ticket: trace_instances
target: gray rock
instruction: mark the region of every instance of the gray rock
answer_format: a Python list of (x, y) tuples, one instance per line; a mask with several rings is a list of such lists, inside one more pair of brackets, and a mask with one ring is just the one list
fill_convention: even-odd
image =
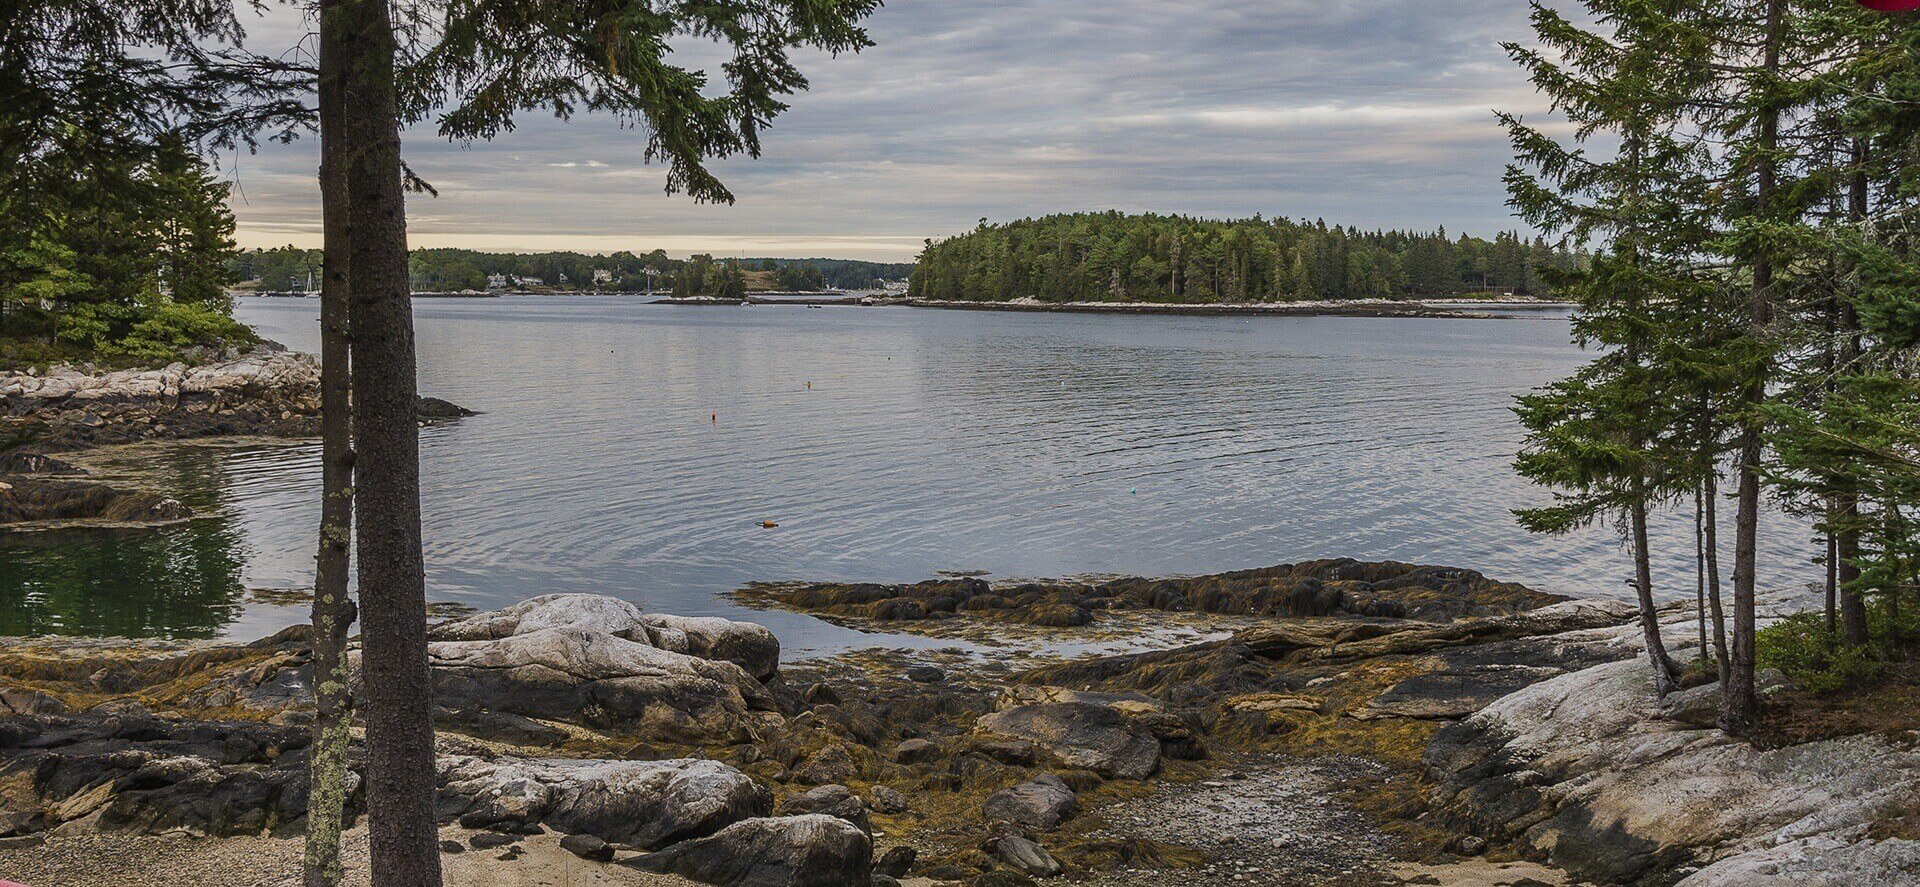
[(884, 814), (897, 814), (907, 811), (910, 807), (910, 803), (907, 797), (900, 792), (888, 786), (874, 786), (870, 793), (870, 806), (874, 811)]
[(715, 617), (691, 617), (645, 613), (634, 603), (609, 596), (577, 593), (542, 595), (499, 610), (474, 614), (437, 625), (430, 630), (431, 641), (498, 640), (550, 628), (572, 628), (593, 630), (670, 652), (708, 660), (738, 664), (757, 680), (766, 680), (777, 674), (780, 654), (778, 641), (764, 626)]
[(1082, 702), (1023, 705), (986, 715), (976, 721), (976, 730), (1030, 740), (1045, 750), (1063, 766), (1093, 770), (1108, 778), (1145, 779), (1158, 769), (1162, 745), (1156, 737), (1141, 729), (1127, 715), (1107, 706)]
[(685, 841), (624, 863), (646, 871), (674, 874), (721, 887), (870, 887), (872, 850), (871, 839), (857, 827), (837, 817), (813, 814), (804, 816), (752, 819), (734, 824), (708, 837)]
[(920, 738), (912, 738), (900, 742), (893, 751), (893, 759), (898, 763), (909, 765), (931, 760), (938, 755), (939, 750), (936, 744), (928, 740)]
[(1920, 885), (1920, 841), (1896, 838), (1852, 842), (1831, 838), (1809, 838), (1751, 851), (1715, 862), (1681, 881), (1679, 887), (1853, 887), (1857, 885)]
[(885, 876), (897, 879), (906, 877), (917, 858), (917, 852), (913, 847), (903, 845), (890, 848), (874, 863), (873, 870), (876, 876)]
[(990, 843), (990, 851), (993, 856), (1012, 868), (1036, 878), (1052, 878), (1062, 873), (1062, 867), (1043, 847), (1031, 840), (1017, 835), (1006, 835)]
[(475, 850), (483, 850), (504, 847), (522, 840), (522, 836), (505, 834), (496, 832), (479, 832), (470, 836), (468, 840), (469, 845)]
[(451, 709), (486, 709), (535, 718), (578, 721), (597, 727), (615, 727), (653, 739), (691, 742), (748, 740), (768, 718), (779, 721), (774, 700), (752, 676), (732, 662), (718, 662), (664, 650), (592, 628), (544, 627), (495, 639), (433, 642), (428, 651), (437, 703)]
[(568, 834), (589, 835), (607, 842), (654, 849), (684, 839), (709, 835), (732, 823), (767, 814), (772, 800), (767, 790), (728, 765), (706, 760), (629, 761), (502, 758), (492, 760), (450, 755), (439, 760), (443, 799), (463, 806), (457, 809), (463, 823), (543, 823)]
[(593, 835), (571, 834), (562, 837), (558, 843), (562, 848), (582, 858), (597, 861), (607, 861), (613, 858), (615, 851), (607, 842)]
[[(1524, 853), (1542, 857), (1579, 878), (1602, 883), (1635, 883), (1699, 860), (1715, 860), (1715, 867), (1746, 854), (1817, 838), (1821, 855), (1867, 860), (1899, 848), (1869, 848), (1866, 834), (1876, 824), (1920, 813), (1920, 750), (1884, 735), (1860, 734), (1763, 749), (1708, 728), (1659, 717), (1649, 669), (1641, 658), (1597, 666), (1532, 685), (1437, 733), (1424, 758), (1429, 777), (1440, 783), (1430, 805), (1436, 818), (1466, 832), (1513, 837)], [(1699, 689), (1687, 691), (1677, 703), (1692, 705)]]
[(909, 680), (918, 683), (942, 683), (946, 678), (945, 672), (937, 667), (929, 665), (918, 665), (907, 668), (904, 673), (905, 677)]
[(873, 832), (865, 803), (844, 785), (830, 784), (816, 787), (802, 793), (787, 798), (779, 805), (778, 814), (784, 816), (815, 814), (824, 814), (834, 816), (852, 823), (868, 834)]
[(1049, 774), (1002, 790), (989, 797), (982, 810), (987, 820), (1010, 822), (1042, 830), (1053, 828), (1076, 815), (1078, 811), (1077, 797), (1071, 788), (1059, 777)]

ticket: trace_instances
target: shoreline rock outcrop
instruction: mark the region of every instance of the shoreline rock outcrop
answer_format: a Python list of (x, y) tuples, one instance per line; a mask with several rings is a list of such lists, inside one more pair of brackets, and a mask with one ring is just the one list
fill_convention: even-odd
[(1435, 782), (1436, 817), (1475, 834), (1503, 839), (1582, 878), (1610, 884), (1773, 885), (1832, 883), (1920, 883), (1920, 842), (1875, 834), (1876, 827), (1920, 815), (1920, 737), (1863, 733), (1769, 748), (1661, 716), (1645, 660), (1626, 660), (1561, 675), (1514, 692), (1437, 734), (1424, 759)]
[[(319, 433), (318, 360), (308, 355), (265, 349), (238, 358), (197, 366), (177, 362), (161, 369), (95, 372), (66, 365), (39, 372), (0, 373), (0, 527), (15, 524), (103, 523), (152, 525), (181, 521), (193, 516), (184, 505), (163, 495), (67, 478), (87, 472), (50, 454), (153, 440), (182, 440), (237, 436), (304, 438)], [(422, 423), (437, 423), (472, 415), (471, 411), (437, 398), (420, 398), (418, 413)]]
[(1151, 579), (1132, 577), (1096, 582), (1050, 581), (995, 585), (976, 577), (937, 579), (906, 585), (825, 583), (758, 587), (740, 595), (745, 601), (766, 603), (827, 617), (893, 624), (965, 618), (1052, 628), (1093, 625), (1105, 611), (1152, 610), (1286, 618), (1361, 617), (1408, 619), (1439, 623), (1458, 618), (1516, 614), (1566, 600), (1464, 569), (1339, 558), (1193, 577)]

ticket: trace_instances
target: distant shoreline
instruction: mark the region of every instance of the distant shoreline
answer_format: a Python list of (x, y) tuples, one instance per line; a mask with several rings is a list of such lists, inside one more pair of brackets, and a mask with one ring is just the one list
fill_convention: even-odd
[(1060, 303), (1025, 300), (988, 302), (860, 297), (809, 299), (766, 299), (750, 297), (744, 300), (706, 297), (657, 299), (653, 304), (690, 306), (791, 305), (854, 305), (870, 307), (902, 307), (945, 310), (1207, 316), (1320, 316), (1490, 319), (1509, 315), (1462, 309), (1474, 308), (1528, 310), (1564, 308), (1570, 303), (1520, 297), (1492, 300), (1453, 297), (1419, 300), (1364, 299), (1360, 300), (1247, 303), (1072, 302)]

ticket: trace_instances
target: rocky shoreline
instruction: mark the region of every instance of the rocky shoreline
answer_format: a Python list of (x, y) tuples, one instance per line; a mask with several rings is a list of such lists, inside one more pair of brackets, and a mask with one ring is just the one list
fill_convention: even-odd
[[(437, 624), (430, 634), (448, 854), (486, 853), (491, 866), (545, 866), (560, 851), (604, 884), (679, 878), (722, 886), (952, 884), (1015, 887), (1058, 876), (1089, 885), (1695, 884), (1912, 883), (1920, 874), (1920, 754), (1913, 729), (1777, 739), (1770, 749), (1728, 740), (1689, 716), (1709, 684), (1654, 707), (1630, 605), (1558, 599), (1457, 569), (1322, 560), (1211, 577), (1005, 586), (799, 586), (860, 591), (861, 608), (909, 599), (948, 617), (886, 621), (890, 630), (966, 622), (1019, 627), (996, 654), (878, 650), (783, 664), (777, 639), (754, 623), (653, 614), (610, 596), (554, 595)], [(0, 645), (0, 835), (0, 872), (48, 871), (94, 835), (207, 835), (207, 849), (299, 834), (308, 730), (305, 630), (297, 627), (253, 644), (14, 639)], [(1126, 612), (1204, 611), (1211, 601), (1236, 614), (1233, 633), (1215, 640), (1123, 654), (1067, 656), (1049, 644), (1107, 630)], [(1000, 611), (1036, 612), (1076, 593), (1095, 621), (1051, 628)], [(962, 604), (989, 595), (1017, 602), (1028, 603), (972, 609)], [(1404, 609), (1393, 616), (1356, 612), (1390, 600)]]
[[(197, 367), (178, 362), (159, 369), (100, 372), (63, 365), (44, 372), (0, 373), (0, 528), (44, 529), (75, 525), (155, 525), (190, 519), (192, 513), (180, 502), (149, 491), (124, 489), (84, 478), (87, 472), (69, 456), (93, 448), (156, 441), (181, 441), (229, 437), (304, 438), (319, 433), (319, 366), (312, 356), (271, 349)], [(418, 410), (422, 423), (444, 422), (472, 415), (471, 411), (438, 399), (422, 397)]]

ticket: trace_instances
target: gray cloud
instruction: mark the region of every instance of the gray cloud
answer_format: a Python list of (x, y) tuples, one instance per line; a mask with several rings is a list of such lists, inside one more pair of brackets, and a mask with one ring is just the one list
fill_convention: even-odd
[[(963, 231), (982, 216), (997, 220), (1084, 208), (1314, 218), (1369, 227), (1432, 227), (1488, 233), (1513, 226), (1498, 178), (1509, 152), (1491, 109), (1538, 112), (1543, 105), (1496, 44), (1526, 36), (1526, 6), (1513, 0), (1431, 5), (1382, 0), (1179, 2), (1172, 0), (894, 0), (870, 21), (878, 46), (856, 56), (809, 58), (804, 66), (814, 84), (767, 133), (763, 159), (722, 161), (714, 167), (740, 198), (734, 206), (703, 206), (663, 193), (664, 171), (640, 162), (644, 138), (608, 119), (529, 119), (493, 144), (449, 145), (424, 129), (407, 133), (408, 159), (442, 194), (410, 203), (414, 243), (494, 249), (701, 249), (726, 254), (823, 254), (894, 259), (912, 256), (922, 239)], [(318, 241), (311, 139), (233, 159), (244, 197), (236, 207), (246, 245)], [(282, 11), (252, 28), (256, 51), (292, 44), (302, 28), (298, 15)]]

